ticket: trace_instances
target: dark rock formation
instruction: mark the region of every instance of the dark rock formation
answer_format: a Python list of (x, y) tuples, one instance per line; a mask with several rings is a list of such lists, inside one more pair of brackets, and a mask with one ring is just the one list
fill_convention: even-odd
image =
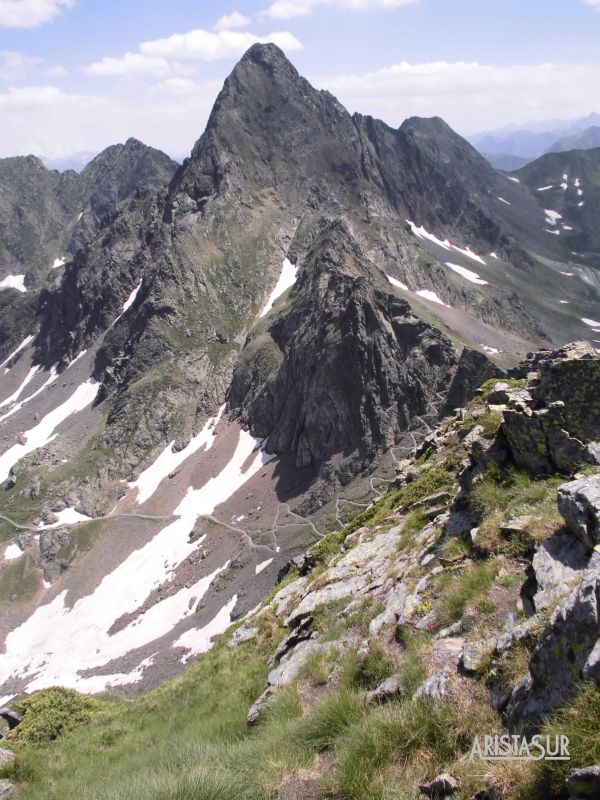
[[(297, 466), (319, 466), (332, 457), (346, 461), (347, 477), (368, 465), (376, 453), (392, 446), (401, 431), (406, 431), (418, 416), (434, 421), (443, 404), (447, 389), (459, 367), (459, 359), (450, 341), (439, 331), (415, 317), (406, 302), (393, 296), (377, 269), (366, 258), (343, 222), (322, 223), (304, 262), (299, 279), (282, 311), (273, 313), (251, 333), (234, 372), (228, 398), (230, 406), (258, 437), (268, 437), (268, 448), (275, 453), (293, 453)], [(469, 362), (470, 379), (478, 385), (492, 367), (484, 356), (476, 359), (463, 357), (462, 366)]]

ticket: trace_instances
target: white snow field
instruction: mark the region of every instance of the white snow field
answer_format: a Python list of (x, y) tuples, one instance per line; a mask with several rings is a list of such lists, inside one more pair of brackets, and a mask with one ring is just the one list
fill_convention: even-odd
[[(9, 361), (30, 343), (34, 339), (34, 335), (29, 335), (18, 345), (16, 349), (12, 351), (4, 361), (0, 364), (0, 368), (4, 367)], [(9, 371), (9, 368), (5, 368), (5, 373)]]
[(408, 286), (399, 280), (389, 275), (385, 276), (392, 285), (405, 291), (409, 291)]
[(136, 481), (129, 483), (129, 488), (138, 491), (136, 501), (140, 505), (152, 496), (162, 481), (188, 458), (200, 449), (207, 451), (211, 448), (214, 442), (215, 435), (214, 431), (225, 409), (225, 404), (219, 410), (216, 416), (208, 419), (203, 428), (197, 435), (193, 437), (185, 448), (177, 452), (173, 451), (175, 440), (165, 447), (153, 463), (140, 474)]
[(44, 416), (37, 425), (24, 433), (22, 439), (25, 440), (14, 445), (0, 456), (0, 481), (4, 481), (8, 476), (12, 467), (24, 456), (47, 444), (55, 438), (55, 429), (66, 419), (89, 405), (95, 398), (101, 385), (95, 379), (90, 378), (79, 386), (66, 401)]
[(297, 267), (290, 262), (286, 257), (283, 262), (283, 266), (278, 280), (266, 304), (259, 314), (259, 318), (264, 317), (272, 308), (276, 300), (287, 290), (295, 284), (297, 277)]
[[(189, 535), (199, 517), (211, 514), (218, 505), (231, 496), (253, 475), (274, 457), (259, 449), (263, 442), (240, 430), (238, 444), (229, 461), (220, 472), (199, 489), (190, 488), (174, 512), (175, 519), (142, 547), (134, 551), (110, 573), (105, 576), (93, 592), (77, 600), (70, 609), (66, 604), (66, 589), (49, 603), (41, 606), (20, 626), (7, 635), (4, 654), (0, 654), (0, 683), (19, 676), (26, 681), (26, 690), (31, 691), (57, 684), (89, 692), (99, 692), (109, 687), (136, 682), (142, 677), (144, 662), (131, 672), (84, 676), (82, 672), (103, 666), (135, 649), (145, 646), (167, 634), (182, 620), (192, 614), (196, 603), (203, 597), (215, 576), (226, 568), (228, 563), (196, 582), (161, 600), (145, 611), (140, 610), (152, 590), (169, 580), (177, 566), (201, 544), (205, 536), (194, 542), (189, 542)], [(190, 644), (190, 649), (203, 645), (230, 623), (229, 611), (220, 613), (209, 625), (197, 632), (202, 642)], [(109, 633), (115, 622), (124, 615), (136, 613), (136, 617), (117, 632)], [(254, 453), (254, 457), (244, 471), (244, 465)]]
[(193, 657), (206, 652), (212, 647), (212, 639), (226, 630), (231, 623), (231, 613), (237, 601), (237, 595), (233, 595), (229, 602), (219, 611), (211, 621), (201, 628), (193, 628), (186, 631), (173, 643), (172, 648), (179, 647), (188, 649), (190, 651), (180, 659), (184, 664)]
[(26, 292), (27, 290), (24, 284), (25, 275), (9, 275), (3, 279), (0, 283), (0, 289), (14, 288), (21, 292)]
[(459, 265), (454, 264), (450, 262), (446, 262), (446, 266), (467, 280), (475, 284), (482, 285), (488, 285), (488, 281), (482, 279), (477, 273), (467, 269)]

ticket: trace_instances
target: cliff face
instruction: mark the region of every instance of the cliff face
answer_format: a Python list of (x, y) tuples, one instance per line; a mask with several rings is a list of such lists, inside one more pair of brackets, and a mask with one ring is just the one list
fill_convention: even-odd
[[(419, 417), (433, 423), (447, 400), (447, 391), (457, 370), (458, 356), (449, 339), (413, 314), (408, 303), (394, 295), (388, 282), (364, 255), (343, 223), (324, 223), (318, 226), (311, 246), (300, 268), (300, 275), (283, 308), (273, 312), (250, 335), (234, 371), (228, 401), (256, 436), (268, 438), (268, 448), (277, 453), (293, 453), (297, 466), (318, 466), (333, 456), (345, 461), (347, 476), (367, 466), (377, 453), (387, 450)], [(478, 385), (494, 367), (484, 356), (473, 377)], [(464, 380), (463, 391), (469, 391), (469, 382)]]

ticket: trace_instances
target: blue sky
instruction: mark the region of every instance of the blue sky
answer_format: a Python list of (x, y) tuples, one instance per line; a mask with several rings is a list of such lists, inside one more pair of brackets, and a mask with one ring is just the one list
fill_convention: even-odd
[(223, 80), (248, 45), (257, 40), (276, 40), (303, 74), (321, 88), (329, 88), (350, 110), (370, 113), (397, 127), (406, 116), (439, 114), (463, 134), (531, 120), (578, 117), (600, 109), (597, 88), (600, 84), (600, 0), (319, 0), (266, 0), (205, 2), (193, 0), (0, 0), (0, 157), (31, 152), (56, 158), (80, 150), (95, 151), (133, 135), (178, 157), (185, 155), (199, 136)]

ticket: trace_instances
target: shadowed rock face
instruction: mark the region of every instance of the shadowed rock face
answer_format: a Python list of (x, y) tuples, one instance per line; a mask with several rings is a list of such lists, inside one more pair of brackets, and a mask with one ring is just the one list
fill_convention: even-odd
[[(257, 436), (268, 437), (268, 447), (278, 453), (293, 453), (298, 466), (318, 466), (334, 455), (344, 459), (350, 474), (366, 466), (377, 452), (390, 448), (418, 416), (433, 421), (443, 404), (460, 359), (448, 338), (412, 314), (409, 304), (390, 293), (386, 281), (361, 251), (343, 222), (322, 222), (304, 262), (299, 280), (281, 311), (271, 313), (265, 322), (251, 335), (235, 369), (228, 398), (230, 405)], [(484, 357), (474, 364), (471, 377), (477, 385), (486, 377), (493, 365)]]

